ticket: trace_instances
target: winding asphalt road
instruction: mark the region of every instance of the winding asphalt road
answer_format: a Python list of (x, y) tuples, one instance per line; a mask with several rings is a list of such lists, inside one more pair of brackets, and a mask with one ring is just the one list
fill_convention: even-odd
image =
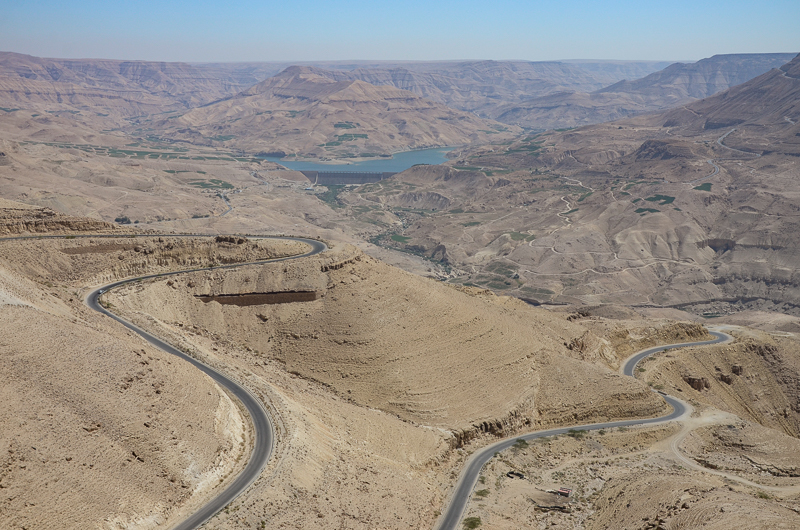
[[(114, 282), (100, 287), (89, 293), (85, 300), (87, 306), (115, 320), (136, 333), (153, 345), (188, 362), (209, 376), (242, 403), (250, 415), (254, 428), (254, 441), (251, 457), (240, 475), (223, 491), (193, 514), (173, 528), (173, 530), (191, 530), (200, 526), (240, 495), (256, 480), (271, 456), (273, 450), (275, 437), (272, 422), (262, 403), (242, 385), (214, 368), (197, 360), (104, 308), (100, 302), (101, 295), (113, 288), (136, 281), (171, 276), (188, 272), (229, 269), (250, 265), (266, 264), (303, 258), (318, 254), (328, 249), (324, 243), (311, 239), (275, 236), (249, 236), (255, 239), (275, 239), (301, 242), (309, 245), (312, 249), (305, 254), (259, 261), (183, 270), (159, 274), (153, 274)], [(123, 235), (104, 234), (98, 235), (53, 236), (23, 236), (0, 238), (0, 242), (4, 240), (84, 238), (171, 237), (208, 237), (200, 234), (127, 234)]]
[[(585, 431), (661, 423), (676, 419), (684, 415), (688, 410), (687, 404), (677, 398), (658, 392), (674, 410), (670, 414), (657, 418), (624, 420), (612, 422), (589, 424), (538, 431), (501, 440), (474, 453), (467, 462), (454, 489), (449, 505), (440, 517), (435, 528), (439, 530), (457, 530), (467, 506), (483, 466), (493, 458), (495, 454), (511, 447), (520, 439), (527, 441), (547, 437), (566, 434), (571, 431)], [(728, 335), (714, 331), (710, 331), (715, 338), (709, 341), (681, 343), (655, 347), (642, 351), (627, 359), (623, 368), (624, 375), (633, 376), (637, 364), (643, 359), (656, 353), (675, 348), (716, 344), (733, 339)]]
[[(200, 526), (244, 492), (258, 477), (271, 456), (274, 445), (274, 430), (272, 422), (262, 403), (242, 385), (214, 368), (197, 360), (106, 309), (100, 303), (100, 296), (111, 289), (132, 282), (175, 275), (189, 272), (235, 268), (247, 265), (256, 265), (298, 259), (315, 255), (328, 249), (324, 243), (310, 239), (287, 237), (260, 237), (264, 239), (278, 239), (302, 242), (311, 246), (311, 251), (301, 255), (252, 262), (178, 271), (161, 274), (153, 274), (114, 282), (96, 289), (89, 294), (85, 301), (90, 308), (110, 317), (136, 333), (153, 345), (188, 362), (209, 376), (242, 403), (250, 415), (254, 428), (254, 443), (250, 459), (241, 473), (226, 489), (186, 519), (173, 528), (173, 530), (191, 530)], [(191, 237), (185, 234), (180, 237)]]
[(719, 166), (715, 163), (715, 159), (707, 159), (707, 163), (713, 166), (714, 170), (712, 173), (703, 177), (687, 182), (688, 185), (696, 184), (712, 177), (718, 174), (720, 170)]

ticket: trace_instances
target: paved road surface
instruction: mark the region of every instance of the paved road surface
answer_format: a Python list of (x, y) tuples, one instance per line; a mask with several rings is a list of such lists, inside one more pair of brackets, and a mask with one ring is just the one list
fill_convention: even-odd
[(713, 166), (714, 169), (712, 173), (703, 177), (698, 178), (688, 182), (689, 185), (695, 184), (701, 182), (714, 176), (718, 174), (720, 170), (719, 166), (715, 163), (715, 159), (707, 159), (707, 163)]
[[(552, 429), (516, 436), (500, 441), (474, 453), (468, 461), (458, 480), (449, 504), (435, 527), (439, 530), (457, 530), (483, 467), (495, 454), (511, 447), (520, 439), (528, 441), (539, 438), (565, 434), (572, 430), (584, 431), (660, 423), (679, 418), (687, 412), (688, 406), (677, 398), (658, 392), (674, 410), (669, 414), (658, 418), (625, 420)], [(675, 348), (716, 344), (732, 338), (724, 333), (711, 331), (710, 333), (716, 338), (710, 341), (682, 343), (655, 347), (643, 351), (629, 358), (624, 365), (623, 373), (632, 377), (637, 364), (644, 358), (655, 353)]]
[[(254, 426), (254, 441), (253, 450), (249, 461), (242, 472), (226, 489), (196, 512), (176, 526), (173, 530), (190, 530), (200, 526), (231, 502), (249, 487), (258, 477), (271, 456), (274, 444), (274, 429), (270, 418), (260, 401), (239, 383), (213, 368), (191, 357), (179, 350), (102, 307), (99, 301), (101, 295), (111, 289), (134, 281), (175, 275), (190, 271), (178, 271), (169, 273), (149, 275), (115, 282), (96, 289), (87, 296), (86, 302), (89, 307), (112, 318), (141, 336), (151, 344), (190, 363), (208, 375), (242, 402), (250, 415)], [(285, 237), (280, 239), (304, 242), (311, 246), (311, 250), (302, 255), (255, 262), (197, 269), (191, 271), (225, 269), (257, 264), (263, 264), (302, 258), (318, 254), (327, 249), (325, 244), (315, 240)]]

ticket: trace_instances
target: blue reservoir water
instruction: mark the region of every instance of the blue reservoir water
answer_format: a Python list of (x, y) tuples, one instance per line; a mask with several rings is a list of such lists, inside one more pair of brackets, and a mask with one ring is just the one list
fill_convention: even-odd
[(334, 164), (283, 159), (275, 157), (263, 157), (267, 160), (278, 163), (292, 170), (329, 172), (334, 171), (383, 172), (400, 172), (418, 164), (426, 164), (437, 165), (446, 161), (446, 153), (452, 150), (452, 147), (439, 148), (395, 153), (392, 158), (383, 158), (352, 162), (345, 164), (338, 163)]

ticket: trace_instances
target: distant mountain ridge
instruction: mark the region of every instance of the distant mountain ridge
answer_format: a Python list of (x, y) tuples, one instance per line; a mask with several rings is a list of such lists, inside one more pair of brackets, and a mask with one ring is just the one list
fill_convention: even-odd
[(725, 138), (725, 145), (750, 152), (772, 152), (800, 156), (800, 108), (800, 53), (786, 64), (761, 75), (747, 82), (686, 106), (666, 112), (661, 118), (664, 127), (672, 127), (678, 134), (695, 135), (708, 130), (732, 128), (736, 131)]
[(329, 72), (306, 66), (292, 66), (275, 76), (263, 81), (236, 95), (148, 125), (168, 139), (203, 145), (221, 145), (250, 152), (274, 152), (297, 153), (302, 156), (339, 158), (344, 157), (373, 156), (411, 149), (495, 141), (513, 137), (519, 130), (454, 109), (392, 86), (376, 86), (360, 80), (334, 80), (327, 76)]
[(634, 81), (621, 81), (607, 87), (589, 93), (571, 92), (535, 98), (516, 104), (509, 104), (499, 107), (492, 117), (504, 123), (515, 124), (537, 130), (566, 127), (574, 127), (604, 122), (647, 112), (662, 110), (689, 103), (745, 82), (773, 69), (778, 68), (793, 59), (795, 53), (773, 53), (769, 54), (744, 54), (718, 55), (690, 64), (676, 63), (660, 71)]
[(676, 63), (664, 69), (637, 80), (629, 81), (621, 81), (598, 91), (598, 93), (624, 93), (663, 98), (667, 101), (672, 100), (679, 103), (686, 99), (702, 99), (721, 91), (746, 82), (772, 69), (779, 68), (793, 59), (795, 53), (771, 53), (767, 54), (739, 54), (717, 55), (690, 64)]
[[(55, 111), (73, 111), (82, 109), (120, 117), (128, 117), (190, 109), (234, 96), (294, 65), (284, 62), (216, 63), (190, 63), (101, 59), (65, 59), (43, 58), (11, 52), (0, 52), (0, 107)], [(386, 85), (409, 91), (435, 102), (488, 117), (497, 105), (564, 91), (593, 91), (625, 78), (636, 78), (658, 69), (663, 64), (651, 61), (547, 62), (487, 61), (341, 61), (300, 63), (299, 67), (319, 69), (318, 74), (338, 81), (359, 80), (375, 85)]]
[(498, 105), (519, 101), (535, 96), (543, 96), (566, 91), (593, 91), (619, 79), (619, 75), (626, 73), (649, 72), (648, 63), (608, 63), (607, 70), (597, 63), (587, 63), (507, 61), (465, 61), (450, 63), (415, 63), (388, 68), (358, 68), (350, 70), (320, 69), (319, 74), (335, 80), (361, 80), (374, 85), (388, 85), (413, 92), (418, 95), (460, 110), (474, 111), (483, 116), (490, 116)]

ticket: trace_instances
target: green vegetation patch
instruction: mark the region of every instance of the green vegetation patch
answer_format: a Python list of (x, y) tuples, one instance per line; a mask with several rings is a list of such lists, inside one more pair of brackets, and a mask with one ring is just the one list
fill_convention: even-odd
[(645, 198), (645, 201), (652, 202), (659, 202), (659, 205), (663, 206), (674, 202), (675, 197), (658, 194), (653, 196)]
[(635, 210), (635, 213), (641, 214), (650, 213), (656, 213), (660, 212), (660, 210), (652, 208), (639, 208)]
[(509, 232), (510, 237), (514, 241), (531, 241), (535, 239), (535, 236), (528, 234), (517, 232)]
[(341, 142), (353, 141), (357, 139), (368, 139), (368, 134), (363, 134), (347, 133), (340, 135), (336, 135), (336, 138)]
[(623, 187), (623, 190), (627, 190), (638, 184), (641, 184), (645, 182), (643, 181), (635, 181), (630, 183), (629, 183)]
[(348, 122), (338, 122), (334, 124), (334, 128), (347, 129), (351, 129), (356, 128), (356, 124), (353, 124), (352, 122), (346, 121)]
[(499, 275), (507, 277), (514, 277), (517, 273), (517, 269), (504, 263), (500, 262), (493, 262), (486, 266), (485, 269), (487, 271)]
[(482, 523), (480, 517), (468, 517), (463, 520), (463, 527), (467, 530), (472, 530), (480, 527)]
[(571, 429), (567, 432), (567, 436), (569, 436), (576, 439), (581, 439), (585, 436), (585, 432), (581, 430)]
[(481, 224), (481, 222), (479, 221), (470, 221), (472, 222), (462, 223), (463, 226), (468, 227), (477, 226)]
[(343, 185), (327, 185), (327, 191), (320, 193), (316, 194), (315, 196), (330, 206), (334, 208), (338, 208), (343, 207), (337, 196), (344, 190), (345, 186)]
[(590, 192), (585, 193), (579, 198), (577, 202), (582, 202), (593, 194), (594, 193), (590, 191)]
[(517, 439), (512, 447), (517, 450), (526, 449), (529, 445), (527, 441), (521, 438), (520, 438), (518, 439)]
[(578, 211), (579, 210), (578, 208), (574, 208), (562, 214), (563, 215), (569, 215)]
[(198, 180), (190, 182), (189, 181), (189, 185), (199, 188), (206, 189), (232, 189), (235, 187), (233, 185), (225, 181), (218, 179), (209, 179), (207, 180)]
[(14, 112), (22, 109), (17, 108), (10, 108), (0, 107), (0, 111), (1, 110), (7, 113)]
[(352, 207), (353, 212), (358, 215), (362, 215), (376, 210), (378, 208), (371, 206), (366, 206), (358, 205)]
[(538, 141), (527, 141), (512, 149), (508, 149), (507, 153), (523, 153), (535, 156), (538, 156), (538, 152), (542, 149), (544, 141), (543, 139)]
[(476, 497), (483, 498), (487, 497), (490, 493), (488, 489), (480, 489), (482, 490), (477, 490), (475, 493)]
[(392, 234), (390, 238), (393, 241), (405, 244), (412, 238), (410, 237), (404, 236), (397, 234)]
[(555, 293), (550, 290), (542, 288), (537, 288), (525, 286), (520, 289), (524, 293), (532, 295), (538, 295), (542, 296), (547, 295), (554, 295)]
[(497, 169), (493, 170), (483, 170), (483, 171), (485, 175), (490, 177), (495, 175), (499, 175), (511, 173), (514, 170), (506, 169)]
[(711, 191), (712, 183), (707, 182), (693, 188), (695, 190), (709, 192)]

